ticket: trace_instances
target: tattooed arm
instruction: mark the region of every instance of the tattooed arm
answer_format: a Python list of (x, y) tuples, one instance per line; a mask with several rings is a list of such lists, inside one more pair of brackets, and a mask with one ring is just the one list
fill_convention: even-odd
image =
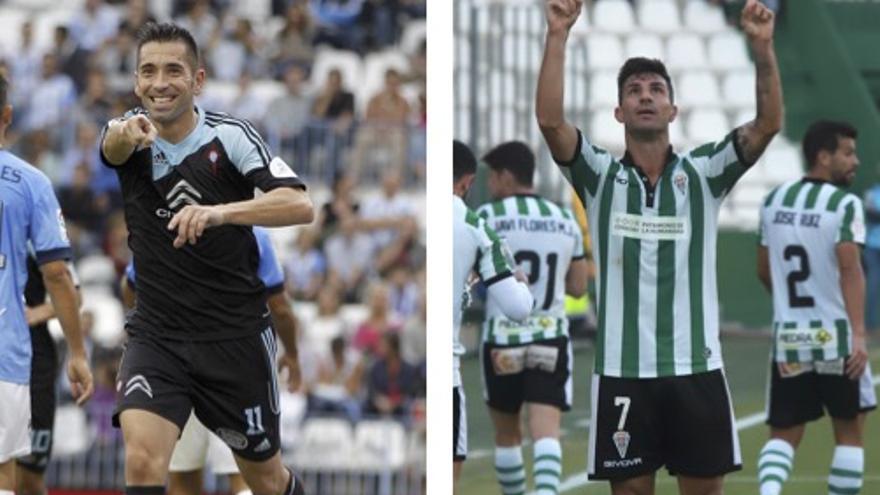
[(756, 64), (756, 88), (757, 114), (755, 119), (737, 128), (737, 145), (745, 164), (750, 165), (757, 161), (773, 137), (781, 128), (783, 116), (783, 107), (780, 77), (773, 45), (774, 13), (756, 0), (748, 0), (742, 12), (741, 21), (742, 27), (748, 38)]

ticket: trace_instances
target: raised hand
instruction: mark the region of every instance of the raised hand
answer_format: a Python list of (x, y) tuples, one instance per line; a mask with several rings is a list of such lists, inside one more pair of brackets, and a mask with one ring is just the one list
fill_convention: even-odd
[(173, 242), (174, 248), (182, 248), (187, 242), (192, 245), (196, 243), (203, 233), (206, 228), (214, 226), (222, 225), (224, 221), (223, 213), (216, 206), (188, 205), (173, 216), (167, 227), (168, 231), (177, 229), (177, 236)]
[(767, 7), (757, 0), (747, 0), (741, 14), (741, 27), (746, 34), (750, 41), (771, 41), (773, 38), (775, 19), (774, 13)]
[(583, 4), (583, 0), (546, 0), (546, 12), (548, 28), (551, 31), (560, 31), (567, 32), (573, 25), (580, 14)]

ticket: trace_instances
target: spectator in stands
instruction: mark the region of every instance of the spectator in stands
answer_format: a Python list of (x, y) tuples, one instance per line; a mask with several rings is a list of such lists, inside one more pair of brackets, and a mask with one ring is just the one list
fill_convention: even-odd
[[(58, 193), (59, 204), (64, 212), (68, 229), (73, 231), (84, 230), (94, 237), (103, 226), (104, 217), (106, 213), (100, 205), (94, 191), (91, 187), (92, 175), (92, 168), (86, 161), (72, 164), (72, 173), (67, 183), (59, 188)], [(77, 232), (71, 236), (79, 236)]]
[(358, 231), (356, 218), (350, 216), (339, 220), (339, 225), (335, 233), (328, 238), (324, 245), (328, 268), (328, 283), (340, 288), (343, 295), (343, 300), (347, 302), (354, 302), (358, 300), (359, 291), (372, 267), (371, 242), (368, 236)]
[(299, 231), (291, 249), (284, 262), (288, 294), (296, 301), (314, 301), (323, 283), (326, 272), (326, 260), (323, 253), (317, 245), (319, 234), (317, 228), (304, 228)]
[(393, 317), (398, 320), (402, 321), (417, 317), (420, 309), (421, 299), (420, 288), (418, 284), (414, 279), (411, 268), (403, 264), (396, 264), (390, 270), (387, 278), (389, 290), (389, 303)]
[(284, 26), (273, 42), (271, 59), (276, 73), (280, 73), (293, 63), (307, 69), (311, 67), (314, 57), (313, 39), (315, 34), (315, 29), (308, 11), (303, 3), (291, 3), (285, 13), (285, 22)]
[(76, 101), (76, 92), (72, 79), (58, 70), (58, 57), (52, 53), (48, 53), (43, 56), (41, 72), (41, 78), (37, 83), (32, 94), (27, 119), (27, 129), (48, 129), (53, 140), (59, 138), (63, 129), (68, 122), (68, 118)]
[(387, 333), (382, 336), (378, 350), (378, 359), (372, 366), (368, 375), (367, 390), (367, 399), (364, 412), (389, 416), (402, 420), (407, 419), (411, 402), (416, 396), (419, 380), (419, 372), (417, 368), (403, 359), (400, 352), (400, 336), (395, 333)]
[(314, 41), (315, 44), (326, 43), (336, 48), (345, 49), (362, 53), (363, 49), (364, 30), (358, 23), (366, 0), (309, 0), (311, 16), (317, 21), (318, 26)]
[(341, 71), (335, 68), (329, 71), (324, 85), (315, 98), (312, 108), (312, 116), (320, 121), (310, 131), (310, 142), (322, 143), (325, 151), (330, 157), (326, 160), (328, 173), (333, 174), (339, 170), (341, 157), (348, 145), (351, 138), (352, 127), (354, 120), (354, 95), (344, 89)]
[[(221, 27), (217, 17), (212, 13), (209, 0), (195, 0), (191, 5), (189, 10), (182, 16), (176, 18), (175, 23), (189, 31), (193, 36), (198, 46), (207, 52), (207, 47), (213, 45), (216, 38), (220, 35)], [(208, 53), (203, 53), (203, 58)]]
[(118, 31), (113, 42), (105, 44), (103, 48), (92, 56), (93, 67), (103, 72), (108, 78), (107, 83), (110, 90), (117, 94), (124, 94), (130, 91), (131, 78), (136, 69), (135, 31), (122, 27)]
[(876, 334), (880, 329), (880, 304), (876, 304), (880, 299), (880, 183), (876, 183), (865, 192), (864, 204), (867, 227), (867, 235), (863, 255), (866, 273), (866, 314), (866, 328), (871, 332)]
[(404, 359), (412, 363), (424, 363), (426, 356), (426, 322), (427, 318), (426, 309), (426, 293), (423, 286), (415, 282), (417, 292), (416, 295), (416, 309), (414, 313), (409, 316), (404, 324), (401, 334), (402, 352)]
[(317, 302), (317, 314), (313, 320), (302, 325), (303, 331), (301, 337), (301, 357), (307, 381), (315, 376), (309, 370), (316, 371), (319, 358), (325, 355), (330, 347), (330, 341), (334, 338), (345, 335), (349, 332), (345, 322), (340, 315), (340, 299), (338, 288), (331, 284), (326, 284), (318, 291)]
[(59, 184), (63, 172), (61, 157), (54, 150), (48, 130), (42, 129), (36, 129), (24, 135), (23, 142), (23, 155), (26, 160), (45, 173), (50, 179), (54, 185)]
[(356, 351), (348, 348), (345, 337), (337, 335), (330, 343), (330, 354), (321, 356), (317, 368), (317, 376), (314, 383), (308, 385), (308, 414), (325, 414), (342, 413), (353, 423), (359, 421), (361, 414), (361, 405), (358, 398), (360, 394), (365, 365), (364, 361)]
[(322, 237), (322, 242), (327, 239), (339, 229), (339, 224), (344, 220), (355, 220), (358, 214), (360, 206), (353, 193), (355, 184), (352, 176), (344, 172), (339, 171), (335, 174), (332, 186), (332, 196), (328, 202), (323, 205), (318, 220), (317, 225)]
[(229, 105), (228, 113), (235, 115), (250, 122), (259, 124), (267, 114), (267, 102), (263, 99), (261, 99), (253, 84), (253, 77), (249, 72), (245, 71), (240, 76), (238, 80), (238, 92)]
[(262, 52), (264, 44), (260, 37), (254, 32), (250, 21), (245, 18), (239, 18), (234, 20), (234, 29), (220, 37), (216, 38), (216, 43), (210, 46), (210, 57), (212, 73), (216, 79), (226, 81), (237, 81), (245, 71), (251, 75), (262, 76), (268, 73)]
[(150, 13), (146, 0), (127, 0), (124, 16), (120, 23), (119, 29), (135, 32), (141, 28), (145, 24), (149, 22), (157, 22), (156, 18)]
[(14, 120), (25, 114), (30, 102), (31, 92), (40, 78), (43, 51), (36, 47), (33, 41), (33, 21), (29, 19), (23, 22), (20, 27), (20, 43), (13, 56), (9, 56), (9, 67), (11, 79), (15, 82), (10, 88), (9, 102), (13, 105), (13, 110), (15, 114)]
[(399, 194), (402, 181), (400, 170), (393, 168), (383, 170), (382, 179), (382, 194), (366, 201), (360, 213), (362, 219), (358, 222), (361, 229), (370, 232), (375, 268), (380, 274), (396, 264), (406, 264), (408, 251), (411, 246), (418, 231), (418, 227), (415, 215), (415, 208), (411, 201)]
[(105, 205), (104, 210), (108, 208), (110, 199), (107, 195), (119, 191), (119, 181), (114, 171), (102, 165), (100, 159), (100, 154), (98, 146), (98, 129), (95, 124), (89, 121), (81, 121), (76, 126), (76, 138), (75, 145), (68, 148), (62, 158), (62, 166), (64, 171), (61, 177), (61, 185), (70, 184), (74, 169), (82, 163), (89, 168), (91, 179), (90, 187)]
[(410, 105), (401, 93), (401, 76), (396, 69), (388, 69), (385, 74), (385, 87), (372, 97), (369, 102), (363, 124), (359, 129), (355, 142), (351, 166), (357, 179), (365, 162), (375, 157), (384, 158), (381, 166), (402, 170), (405, 163), (408, 121), (410, 114)]
[(275, 149), (292, 150), (292, 163), (302, 166), (306, 161), (308, 138), (304, 130), (307, 123), (312, 103), (311, 97), (305, 94), (302, 86), (305, 79), (305, 73), (301, 66), (295, 65), (289, 65), (284, 72), (285, 93), (272, 100), (269, 105), (270, 111), (266, 113), (264, 120), (270, 145)]
[(102, 70), (95, 68), (90, 68), (87, 73), (85, 88), (77, 100), (75, 113), (77, 121), (89, 122), (95, 125), (103, 125), (116, 114), (112, 114), (113, 108), (112, 94), (108, 91), (107, 82), (105, 74)]
[[(78, 90), (84, 82), (89, 58), (91, 53), (80, 47), (70, 35), (68, 28), (62, 25), (58, 25), (54, 30), (53, 43), (53, 49), (49, 52), (56, 56), (57, 64), (60, 71), (70, 77), (73, 81)], [(128, 72), (129, 84), (132, 72)]]
[(353, 339), (353, 344), (356, 349), (373, 357), (381, 357), (380, 342), (384, 334), (400, 332), (401, 328), (400, 322), (394, 319), (390, 309), (388, 285), (381, 281), (375, 281), (370, 285), (367, 296), (367, 303), (369, 310), (368, 318), (358, 326)]
[(107, 41), (115, 36), (120, 23), (119, 15), (113, 8), (104, 4), (103, 0), (85, 0), (82, 10), (76, 13), (69, 23), (70, 36), (77, 45), (85, 51), (92, 52), (98, 49)]

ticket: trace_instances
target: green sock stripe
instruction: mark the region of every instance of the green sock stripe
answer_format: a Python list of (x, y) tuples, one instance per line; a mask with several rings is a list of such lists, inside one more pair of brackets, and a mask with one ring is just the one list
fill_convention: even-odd
[(505, 467), (497, 466), (496, 464), (495, 469), (498, 473), (506, 474), (513, 473), (523, 470), (523, 465), (514, 466), (510, 467)]
[(791, 462), (792, 460), (792, 456), (780, 451), (771, 449), (772, 450), (766, 450), (761, 452), (759, 456), (759, 464), (761, 463), (760, 458), (761, 460), (764, 456), (772, 454), (781, 456)]
[(521, 479), (510, 481), (498, 480), (501, 485), (505, 487), (517, 487), (524, 484), (526, 479), (522, 478)]
[(545, 484), (537, 484), (535, 488), (537, 490), (535, 491), (547, 490), (551, 491), (554, 493), (558, 493), (558, 487), (553, 485)]
[(775, 462), (770, 461), (766, 462), (759, 463), (758, 468), (759, 472), (767, 468), (772, 467), (776, 467), (784, 470), (788, 475), (791, 470), (791, 465)]
[(848, 478), (852, 478), (861, 479), (863, 475), (862, 471), (858, 471), (836, 468), (832, 468), (830, 474), (833, 476), (838, 476)]
[(561, 464), (561, 458), (562, 457), (554, 455), (547, 454), (538, 456), (534, 459), (534, 463), (538, 464), (536, 463), (543, 461), (553, 461), (557, 463)]
[(759, 479), (759, 484), (763, 485), (765, 483), (769, 481), (775, 481), (779, 483), (780, 483), (780, 485), (784, 484), (785, 480), (781, 477), (777, 475), (773, 474), (769, 474), (769, 475), (764, 476)]
[(540, 469), (542, 470), (537, 470), (533, 473), (536, 478), (543, 475), (550, 476), (557, 478), (557, 479), (561, 477), (561, 472), (547, 469)]
[(829, 483), (828, 488), (829, 494), (836, 495), (858, 495), (862, 487), (849, 487), (845, 488), (836, 486)]

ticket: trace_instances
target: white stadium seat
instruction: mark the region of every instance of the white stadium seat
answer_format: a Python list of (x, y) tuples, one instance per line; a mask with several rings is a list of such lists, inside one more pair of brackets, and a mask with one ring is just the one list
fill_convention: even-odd
[(665, 55), (662, 41), (659, 36), (651, 34), (644, 34), (640, 33), (629, 36), (626, 41), (626, 58), (639, 57), (643, 57), (659, 59), (664, 59)]
[(710, 66), (718, 70), (723, 70), (744, 69), (752, 67), (746, 49), (745, 40), (739, 33), (732, 31), (727, 31), (715, 35), (710, 38), (708, 46)]
[(606, 34), (591, 34), (587, 39), (587, 62), (590, 70), (605, 69), (610, 69), (617, 70), (623, 62), (623, 50), (620, 40), (616, 35)]
[(766, 162), (764, 165), (768, 175), (768, 179), (774, 183), (779, 183), (800, 177), (804, 173), (802, 156), (800, 150), (792, 145), (781, 145), (771, 146), (765, 152), (763, 158)]
[(684, 10), (684, 24), (687, 29), (696, 32), (704, 34), (713, 33), (717, 32), (725, 28), (725, 22), (723, 12), (719, 6), (711, 5), (707, 0), (689, 0), (686, 4)]
[(633, 9), (629, 2), (625, 0), (602, 0), (594, 3), (593, 17), (592, 17), (594, 29), (599, 30), (617, 33), (627, 33), (632, 31), (635, 26)]
[(615, 154), (625, 148), (624, 131), (623, 125), (614, 118), (614, 110), (611, 108), (596, 109), (592, 114), (590, 121), (590, 127), (588, 136), (590, 140), (599, 146), (607, 149)]
[(391, 420), (363, 420), (356, 424), (354, 436), (354, 456), (353, 463), (356, 469), (367, 471), (377, 471), (385, 469), (396, 470), (404, 466), (406, 459), (407, 441), (405, 428), (399, 422)]
[(720, 103), (720, 93), (717, 80), (710, 72), (704, 71), (685, 72), (679, 80), (678, 84), (675, 88), (675, 96), (677, 104), (682, 108), (705, 107), (717, 107)]
[(595, 72), (590, 78), (589, 99), (589, 107), (594, 109), (598, 108), (613, 107), (617, 106), (618, 102), (617, 73), (609, 71)]
[(706, 56), (704, 44), (700, 37), (694, 34), (679, 34), (671, 36), (667, 44), (666, 57), (666, 66), (672, 71), (684, 69), (703, 68), (706, 66)]
[(310, 418), (303, 424), (300, 433), (300, 442), (293, 456), (295, 465), (301, 469), (323, 470), (346, 469), (350, 468), (352, 464), (353, 448), (353, 436), (351, 426), (347, 420), (332, 418)]
[(716, 109), (696, 109), (691, 112), (687, 119), (687, 130), (688, 138), (692, 141), (699, 144), (709, 142), (720, 141), (731, 129), (724, 113)]
[(751, 121), (756, 117), (756, 107), (746, 108), (740, 110), (735, 113), (733, 119), (731, 123), (733, 127), (736, 127), (742, 125)]
[(726, 106), (735, 108), (754, 109), (756, 104), (756, 98), (755, 77), (754, 72), (748, 71), (729, 72), (724, 78), (722, 85), (723, 93), (723, 100)]
[(343, 87), (349, 90), (356, 89), (362, 81), (363, 73), (362, 62), (360, 58), (356, 53), (349, 51), (332, 49), (324, 47), (320, 47), (316, 52), (310, 79), (314, 88), (319, 89), (324, 86), (327, 76), (332, 69), (339, 69), (342, 75), (342, 79)]
[(427, 33), (427, 28), (425, 20), (412, 20), (406, 24), (400, 40), (400, 48), (403, 53), (408, 54), (415, 53), (419, 48), (421, 43), (426, 39)]
[(653, 0), (649, 1), (642, 1), (639, 5), (637, 13), (638, 20), (641, 27), (645, 31), (663, 34), (669, 34), (680, 31), (681, 27), (679, 20), (679, 10), (675, 0)]

